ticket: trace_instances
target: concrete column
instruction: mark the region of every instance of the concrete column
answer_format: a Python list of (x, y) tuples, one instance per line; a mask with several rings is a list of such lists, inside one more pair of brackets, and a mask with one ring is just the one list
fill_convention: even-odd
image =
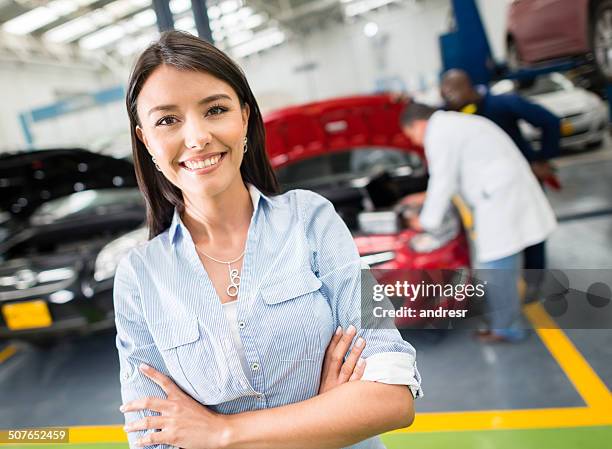
[(170, 9), (169, 2), (168, 0), (152, 0), (152, 5), (157, 17), (157, 22), (158, 28), (160, 32), (166, 31), (174, 29), (174, 21), (172, 13)]
[(191, 0), (192, 8), (197, 31), (199, 37), (209, 42), (214, 44), (208, 15), (207, 10), (206, 0)]

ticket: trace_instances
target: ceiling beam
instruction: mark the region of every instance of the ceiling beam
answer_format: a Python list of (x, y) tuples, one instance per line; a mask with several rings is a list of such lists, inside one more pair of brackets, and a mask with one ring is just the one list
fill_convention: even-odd
[(257, 10), (261, 12), (265, 12), (271, 18), (275, 18), (280, 15), (283, 11), (279, 6), (272, 3), (272, 2), (265, 0), (246, 0), (246, 4), (253, 7)]
[(12, 19), (21, 15), (30, 10), (25, 6), (12, 0), (9, 1), (1, 4), (0, 7), (0, 24), (7, 22)]
[(101, 26), (95, 29), (85, 33), (77, 36), (73, 38), (68, 42), (75, 43), (79, 40), (87, 36), (97, 32), (104, 28), (117, 23), (123, 20), (128, 19), (133, 16), (150, 8), (149, 6), (146, 6), (133, 11), (123, 16), (118, 17), (115, 21), (109, 24)]

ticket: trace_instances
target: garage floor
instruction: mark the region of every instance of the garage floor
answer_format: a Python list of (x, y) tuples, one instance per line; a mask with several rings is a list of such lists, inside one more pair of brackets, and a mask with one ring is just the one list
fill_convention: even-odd
[[(425, 396), (417, 402), (417, 418), (411, 430), (392, 432), (384, 437), (389, 448), (469, 448), (524, 449), (567, 448), (598, 449), (609, 447), (612, 435), (612, 330), (563, 330), (553, 328), (534, 331), (526, 342), (515, 345), (483, 345), (473, 340), (469, 334), (457, 331), (443, 336), (419, 332), (405, 335), (417, 349)], [(67, 341), (47, 351), (16, 343), (0, 348), (0, 429), (47, 426), (69, 426), (71, 430), (71, 449), (89, 447), (127, 448), (121, 424), (118, 372), (113, 332), (78, 340)], [(612, 145), (608, 144), (604, 149), (559, 159), (560, 175), (565, 190), (548, 193), (562, 223), (549, 242), (549, 265), (553, 268), (612, 268)], [(541, 324), (551, 319), (538, 304), (525, 307), (525, 314), (532, 323)], [(108, 443), (94, 445), (86, 444), (97, 441)]]

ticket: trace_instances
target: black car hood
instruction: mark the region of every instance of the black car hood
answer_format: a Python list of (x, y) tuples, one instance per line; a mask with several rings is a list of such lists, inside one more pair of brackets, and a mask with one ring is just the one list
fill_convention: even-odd
[(84, 149), (75, 148), (71, 149), (54, 149), (23, 152), (0, 156), (0, 210), (8, 211), (17, 218), (22, 220), (30, 216), (34, 210), (44, 202), (82, 190), (122, 187), (133, 187), (137, 186), (133, 165), (129, 160), (115, 158), (90, 152)]
[[(21, 221), (5, 239), (0, 242), (0, 261), (20, 257), (28, 257), (38, 254), (60, 252), (65, 250), (81, 252), (87, 247), (94, 249), (117, 237), (142, 225), (145, 220), (145, 208), (144, 203), (137, 189), (110, 189), (75, 193), (66, 198), (45, 204), (31, 216), (29, 220)], [(104, 200), (73, 210), (62, 211), (63, 207), (60, 203), (70, 203), (78, 195), (80, 200), (84, 194), (96, 194)], [(50, 211), (43, 210), (49, 206)]]

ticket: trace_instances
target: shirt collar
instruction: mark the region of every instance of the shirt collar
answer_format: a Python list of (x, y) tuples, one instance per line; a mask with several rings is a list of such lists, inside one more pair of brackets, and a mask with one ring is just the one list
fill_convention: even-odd
[[(270, 198), (264, 194), (252, 184), (246, 183), (252, 203), (253, 207), (253, 215), (255, 214), (258, 208), (260, 199), (266, 200), (265, 201), (270, 204)], [(169, 239), (173, 244), (178, 230), (184, 227), (177, 208), (175, 206), (172, 220), (169, 229)]]

